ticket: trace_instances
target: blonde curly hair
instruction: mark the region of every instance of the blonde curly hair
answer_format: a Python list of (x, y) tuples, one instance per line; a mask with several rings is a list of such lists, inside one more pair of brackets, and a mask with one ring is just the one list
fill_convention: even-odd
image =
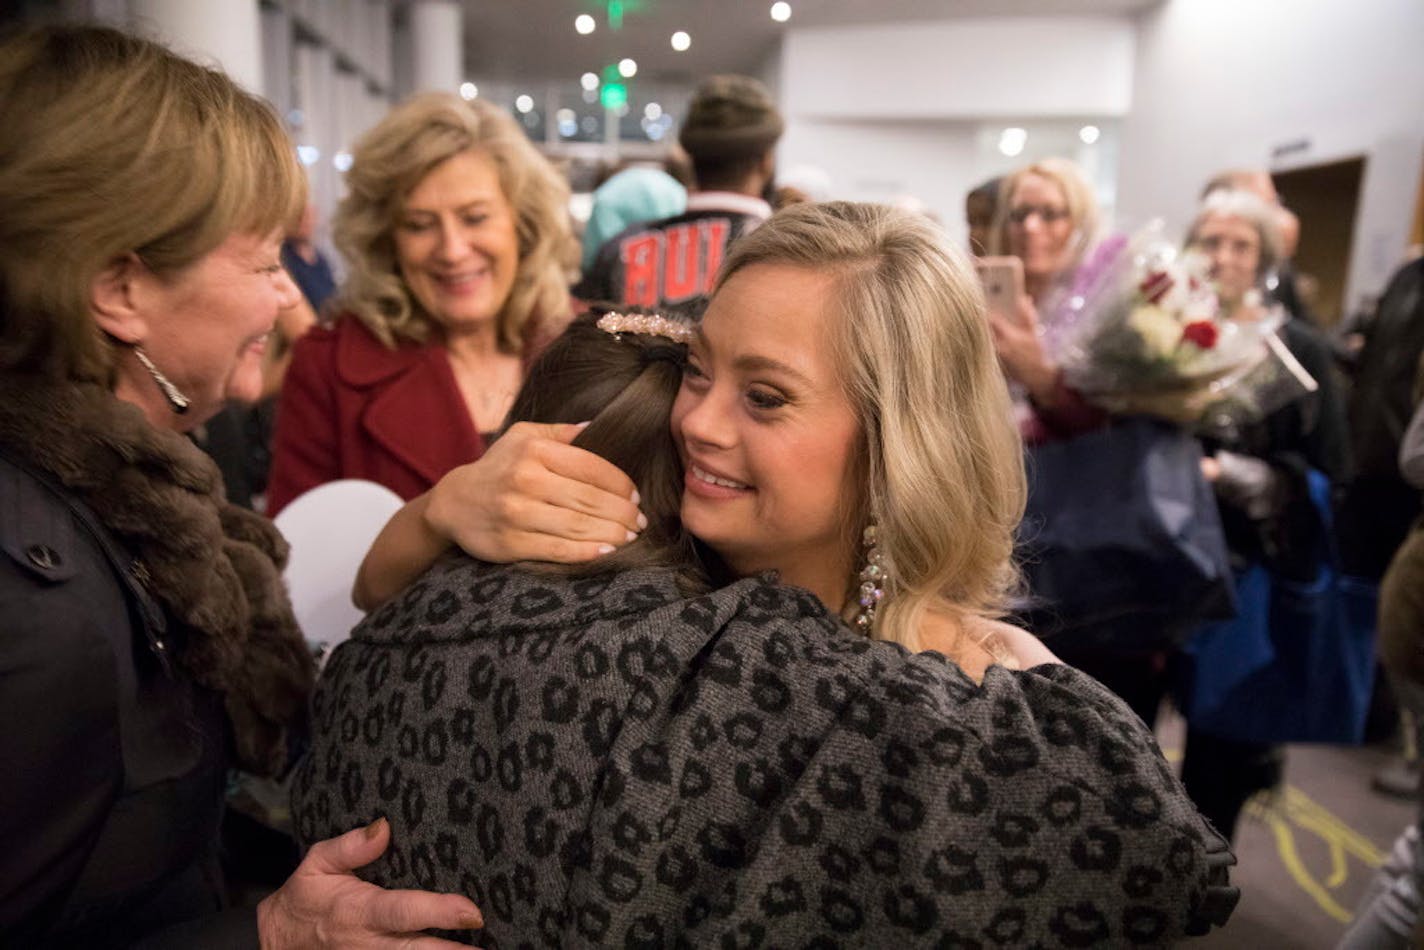
[(418, 94), (396, 108), (357, 142), (346, 178), (348, 190), (333, 219), (334, 239), (350, 270), (337, 301), (340, 308), (353, 313), (388, 347), (394, 348), (400, 338), (424, 343), (435, 324), (401, 278), (396, 258), (394, 233), (405, 198), (433, 168), (461, 153), (475, 149), (491, 157), (497, 169), (501, 187), (515, 215), (519, 258), (514, 284), (497, 317), (497, 342), (503, 352), (521, 353), (529, 323), (565, 317), (569, 308), (568, 285), (578, 253), (567, 211), (570, 189), (561, 175), (541, 156), (511, 116), (483, 99), (467, 102), (452, 94), (433, 92)]

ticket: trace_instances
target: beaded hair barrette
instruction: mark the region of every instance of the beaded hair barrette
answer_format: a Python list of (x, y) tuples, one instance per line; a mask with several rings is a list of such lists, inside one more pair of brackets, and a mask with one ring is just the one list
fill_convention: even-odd
[(681, 344), (687, 344), (693, 336), (693, 328), (685, 323), (654, 314), (626, 314), (615, 312), (609, 312), (601, 317), (596, 324), (598, 328), (616, 336), (624, 332), (660, 336)]

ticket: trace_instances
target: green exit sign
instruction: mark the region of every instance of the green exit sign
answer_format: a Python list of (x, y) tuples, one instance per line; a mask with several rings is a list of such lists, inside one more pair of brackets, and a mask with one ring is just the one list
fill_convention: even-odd
[(600, 97), (603, 107), (608, 110), (616, 110), (626, 106), (628, 99), (627, 88), (625, 84), (617, 82), (606, 82), (602, 84)]

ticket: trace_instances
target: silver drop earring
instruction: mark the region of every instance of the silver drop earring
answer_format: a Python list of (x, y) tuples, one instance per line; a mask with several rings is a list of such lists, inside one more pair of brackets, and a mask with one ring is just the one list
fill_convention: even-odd
[(182, 415), (186, 413), (190, 407), (190, 401), (154, 364), (141, 347), (135, 344), (133, 350), (137, 358), (154, 380), (175, 414)]
[(878, 527), (873, 522), (864, 530), (863, 541), (866, 550), (866, 565), (860, 573), (859, 603), (860, 609), (855, 621), (857, 629), (868, 635), (872, 630), (878, 607), (883, 599), (888, 579), (888, 572), (883, 553), (878, 550)]

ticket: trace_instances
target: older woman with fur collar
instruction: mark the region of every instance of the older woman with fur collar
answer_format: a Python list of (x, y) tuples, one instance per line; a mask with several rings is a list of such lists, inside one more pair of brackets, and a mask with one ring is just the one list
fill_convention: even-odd
[(277, 257), (283, 226), (301, 210), (305, 187), (280, 123), (267, 106), (219, 73), (182, 60), (157, 45), (106, 29), (57, 27), (20, 34), (0, 46), (0, 316), (0, 719), (0, 763), (0, 945), (19, 946), (374, 946), (388, 932), (475, 924), (479, 914), (467, 899), (445, 895), (393, 895), (358, 881), (348, 870), (376, 858), (388, 841), (384, 822), (317, 845), (289, 881), (255, 910), (226, 912), (215, 853), (228, 763), (268, 775), (284, 769), (312, 681), (311, 661), (279, 580), (286, 547), (269, 522), (225, 503), (217, 469), (184, 435), (232, 399), (253, 400), (261, 388), (263, 351), (279, 312), (298, 298)]

